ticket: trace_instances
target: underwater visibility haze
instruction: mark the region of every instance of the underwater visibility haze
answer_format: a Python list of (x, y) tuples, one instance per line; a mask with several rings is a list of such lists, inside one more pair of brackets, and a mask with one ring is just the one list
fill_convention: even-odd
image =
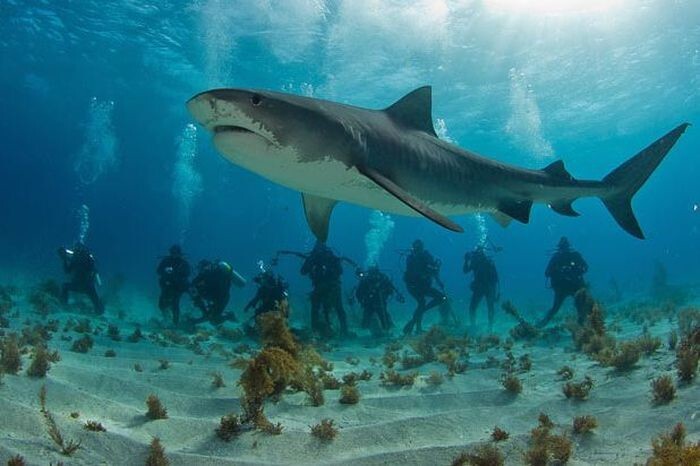
[(19, 464), (389, 464), (700, 464), (700, 392), (696, 378), (700, 347), (700, 9), (697, 0), (361, 0), (3, 1), (0, 7), (1, 150), (0, 305), (0, 461)]

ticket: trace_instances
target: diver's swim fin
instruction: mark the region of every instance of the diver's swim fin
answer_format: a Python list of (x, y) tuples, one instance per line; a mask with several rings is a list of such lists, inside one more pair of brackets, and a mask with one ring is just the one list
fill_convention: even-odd
[(612, 194), (601, 199), (619, 225), (626, 231), (637, 238), (644, 239), (644, 235), (632, 209), (631, 202), (632, 198), (662, 161), (689, 125), (689, 123), (683, 123), (647, 147), (614, 170), (604, 178), (603, 182), (611, 188)]

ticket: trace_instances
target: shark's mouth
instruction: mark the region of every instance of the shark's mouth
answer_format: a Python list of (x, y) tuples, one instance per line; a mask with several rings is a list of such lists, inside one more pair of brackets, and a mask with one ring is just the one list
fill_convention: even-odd
[(246, 133), (257, 134), (252, 131), (246, 128), (240, 126), (230, 125), (220, 125), (214, 127), (214, 134), (229, 132), (238, 133), (242, 133), (244, 134)]

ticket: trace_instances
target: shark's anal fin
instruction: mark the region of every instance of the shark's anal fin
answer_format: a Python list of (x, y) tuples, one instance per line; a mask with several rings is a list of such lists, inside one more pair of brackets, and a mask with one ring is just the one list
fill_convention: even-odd
[(566, 200), (556, 201), (549, 204), (549, 207), (554, 211), (561, 215), (573, 217), (581, 216), (578, 212), (573, 209), (572, 205), (572, 201)]
[(530, 212), (533, 202), (529, 200), (523, 200), (519, 201), (513, 200), (503, 200), (498, 205), (498, 211), (513, 219), (525, 224), (529, 223)]
[(402, 188), (392, 181), (374, 169), (367, 167), (358, 166), (357, 169), (365, 176), (370, 179), (408, 206), (425, 217), (442, 226), (452, 231), (463, 233), (463, 228), (445, 216), (432, 209), (425, 204), (408, 193)]
[(313, 195), (306, 193), (302, 193), (303, 204), (308, 225), (317, 239), (323, 243), (327, 240), (329, 228), (329, 223), (333, 208), (337, 203), (337, 201)]

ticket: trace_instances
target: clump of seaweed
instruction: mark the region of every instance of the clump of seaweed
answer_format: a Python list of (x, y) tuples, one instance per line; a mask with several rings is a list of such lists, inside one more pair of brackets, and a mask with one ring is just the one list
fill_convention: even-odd
[(133, 367), (136, 372), (143, 372), (143, 366), (139, 363), (135, 363)]
[(682, 423), (678, 423), (670, 433), (662, 434), (652, 440), (652, 457), (645, 463), (650, 466), (700, 465), (700, 442), (687, 444), (685, 440), (686, 434), (686, 429)]
[(673, 351), (676, 349), (678, 342), (678, 336), (677, 331), (673, 330), (669, 333), (668, 340), (668, 345), (669, 349)]
[(79, 339), (74, 341), (71, 347), (71, 351), (79, 353), (86, 353), (93, 347), (94, 343), (93, 339), (89, 335), (85, 335)]
[(341, 394), (339, 400), (340, 404), (358, 404), (360, 397), (360, 393), (356, 385), (344, 385), (341, 389)]
[(226, 415), (221, 418), (219, 427), (216, 428), (216, 434), (222, 441), (228, 442), (239, 435), (241, 434), (242, 428), (241, 423), (237, 415), (232, 413), (227, 415)]
[(493, 441), (498, 442), (507, 440), (509, 437), (509, 433), (502, 429), (497, 426), (492, 430), (491, 437)]
[(521, 372), (528, 372), (531, 370), (532, 366), (532, 362), (530, 357), (529, 354), (523, 354), (518, 360), (518, 367)]
[(491, 444), (486, 443), (478, 445), (471, 453), (463, 452), (451, 462), (452, 466), (465, 466), (469, 465), (474, 466), (501, 466), (505, 464), (504, 456), (497, 447)]
[(333, 374), (323, 373), (319, 376), (325, 390), (339, 390), (342, 384), (341, 381), (336, 378)]
[(529, 449), (525, 452), (524, 459), (526, 464), (537, 466), (551, 464), (562, 464), (567, 462), (571, 456), (572, 452), (572, 441), (563, 435), (552, 434), (552, 430), (555, 426), (547, 414), (541, 413), (539, 417), (539, 424), (531, 432), (531, 444)]
[(166, 370), (170, 368), (171, 367), (171, 363), (166, 359), (159, 359), (159, 365), (158, 369), (161, 370)]
[(692, 381), (696, 374), (700, 357), (700, 344), (689, 337), (685, 337), (679, 344), (676, 353), (676, 359), (675, 363), (679, 379), (682, 381), (687, 383)]
[(588, 433), (597, 427), (598, 425), (597, 419), (593, 416), (589, 415), (582, 416), (578, 416), (573, 419), (573, 432), (576, 434), (584, 434)]
[(324, 419), (314, 426), (310, 426), (312, 435), (322, 441), (327, 442), (332, 440), (336, 437), (338, 433), (338, 429), (334, 425), (334, 421), (330, 419)]
[(153, 437), (149, 447), (149, 453), (145, 463), (148, 466), (169, 466), (169, 461), (165, 455), (165, 449), (161, 443), (159, 437)]
[(653, 354), (660, 348), (662, 343), (660, 339), (656, 337), (652, 337), (649, 333), (645, 333), (634, 341), (637, 345), (641, 353), (646, 354), (644, 355), (649, 356)]
[(26, 463), (25, 458), (18, 454), (10, 458), (7, 463), (7, 466), (26, 466)]
[(505, 390), (512, 394), (516, 395), (522, 392), (522, 384), (519, 378), (512, 373), (507, 372), (502, 375), (501, 379), (501, 383)]
[(121, 341), (121, 338), (120, 331), (119, 327), (113, 324), (109, 324), (107, 333), (109, 338), (114, 341)]
[(557, 371), (557, 375), (563, 380), (570, 380), (572, 379), (574, 375), (574, 371), (571, 367), (567, 366), (563, 366)]
[(100, 422), (92, 420), (88, 420), (84, 425), (84, 429), (89, 431), (98, 432), (106, 432), (105, 428)]
[(46, 406), (46, 396), (47, 392), (45, 386), (42, 386), (39, 392), (40, 411), (44, 418), (49, 436), (51, 439), (60, 449), (62, 455), (69, 456), (76, 452), (80, 447), (80, 442), (76, 442), (72, 440), (66, 442), (63, 438), (61, 433), (52, 415)]
[(91, 320), (86, 318), (78, 321), (73, 329), (75, 332), (80, 333), (87, 334), (92, 333), (92, 326), (90, 321)]
[(16, 334), (11, 334), (3, 338), (0, 348), (1, 353), (0, 358), (0, 367), (4, 373), (13, 374), (17, 374), (21, 368), (21, 361), (20, 350)]
[(674, 385), (673, 380), (669, 375), (663, 375), (651, 381), (653, 397), (653, 402), (656, 404), (669, 404), (676, 396), (676, 389)]
[(109, 358), (113, 358), (117, 356), (117, 354), (115, 350), (111, 349), (107, 349), (105, 352), (104, 356)]
[(37, 314), (39, 314), (42, 318), (46, 318), (51, 311), (59, 307), (60, 302), (59, 299), (61, 291), (57, 282), (53, 280), (47, 280), (40, 283), (30, 291), (27, 297), (27, 300)]
[(414, 384), (418, 374), (417, 372), (411, 372), (407, 374), (403, 375), (394, 370), (390, 369), (389, 368), (386, 372), (382, 372), (380, 375), (381, 384), (384, 386), (405, 387), (411, 386)]
[(502, 309), (518, 321), (518, 324), (510, 330), (510, 336), (515, 340), (532, 340), (538, 338), (541, 334), (540, 330), (523, 319), (516, 307), (511, 301), (507, 301), (502, 304)]
[(594, 385), (593, 379), (589, 376), (585, 376), (581, 382), (573, 382), (569, 381), (564, 385), (562, 390), (567, 399), (573, 398), (577, 400), (586, 400), (588, 397), (590, 392)]
[(443, 384), (445, 379), (443, 375), (436, 371), (432, 371), (426, 378), (426, 383), (429, 385), (434, 386), (438, 386)]
[(136, 327), (133, 333), (128, 336), (126, 340), (131, 343), (136, 343), (140, 341), (140, 340), (144, 338), (140, 328)]
[(222, 388), (226, 386), (223, 377), (222, 373), (217, 371), (211, 374), (212, 378), (212, 387), (216, 389)]
[(150, 394), (146, 400), (147, 410), (146, 417), (151, 420), (168, 419), (167, 409), (163, 405), (158, 397), (154, 394)]
[(37, 378), (45, 377), (49, 369), (50, 369), (49, 354), (45, 347), (43, 345), (39, 345), (34, 348), (34, 350), (32, 358), (32, 362), (28, 368), (26, 374), (31, 377), (39, 377)]
[(634, 369), (641, 355), (641, 350), (638, 344), (633, 341), (622, 342), (617, 348), (606, 354), (599, 353), (599, 362), (604, 366), (612, 366), (619, 372), (626, 372)]

